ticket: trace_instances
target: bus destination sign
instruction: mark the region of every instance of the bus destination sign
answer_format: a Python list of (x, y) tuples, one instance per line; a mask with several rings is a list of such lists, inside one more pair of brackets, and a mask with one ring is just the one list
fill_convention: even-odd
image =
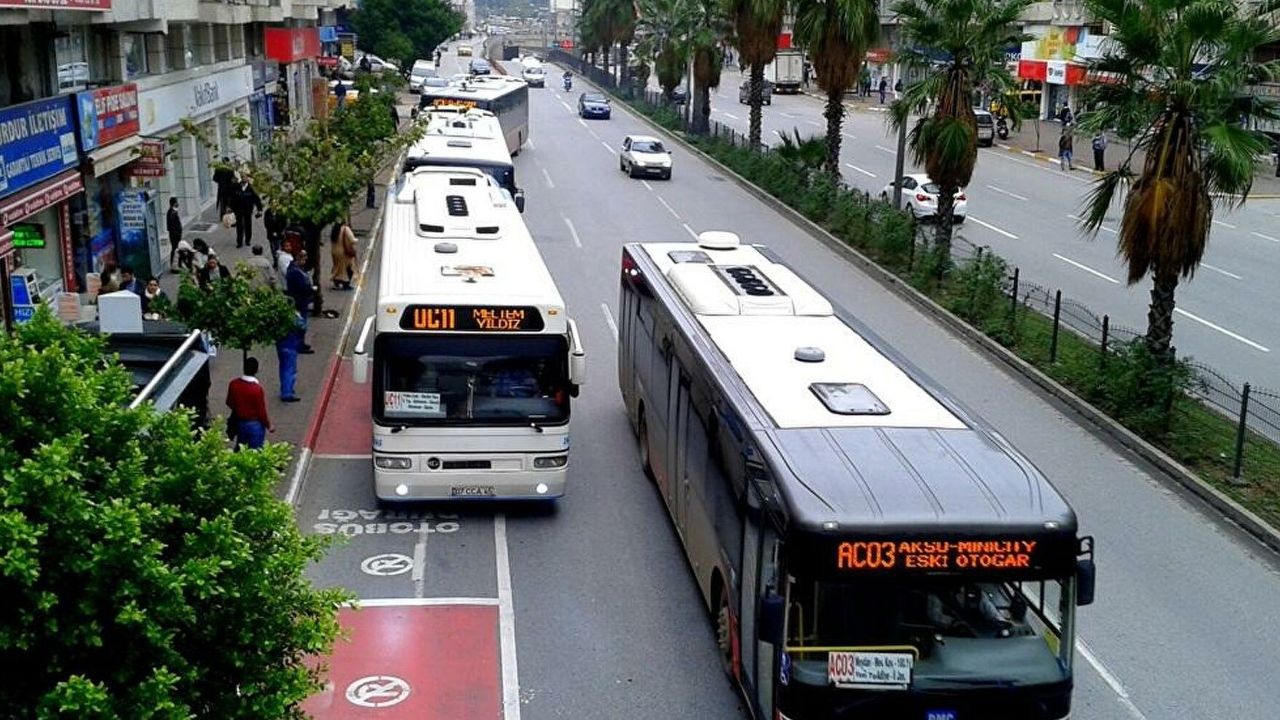
[(487, 332), (537, 332), (544, 329), (544, 321), (538, 308), (531, 306), (478, 306), (462, 305), (452, 306), (430, 305), (411, 305), (406, 307), (400, 321), (401, 329), (415, 331), (464, 331)]
[(435, 98), (432, 102), (432, 107), (446, 107), (453, 108), (472, 109), (477, 107), (476, 101), (467, 99), (453, 98)]
[(903, 571), (950, 572), (1028, 570), (1038, 567), (1037, 553), (1041, 541), (1030, 539), (1004, 539), (1000, 540), (970, 540), (850, 541), (840, 542), (835, 549), (835, 568), (844, 571)]

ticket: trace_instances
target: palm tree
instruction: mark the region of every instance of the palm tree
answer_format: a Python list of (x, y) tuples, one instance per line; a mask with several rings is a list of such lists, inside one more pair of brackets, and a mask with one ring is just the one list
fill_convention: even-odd
[(948, 264), (956, 195), (969, 183), (977, 160), (977, 127), (972, 105), (975, 88), (985, 86), (996, 95), (1008, 98), (1017, 83), (1005, 67), (1005, 48), (1023, 41), (1018, 18), (1033, 0), (900, 0), (894, 6), (906, 48), (899, 53), (899, 60), (910, 70), (920, 71), (920, 79), (905, 87), (902, 99), (895, 103), (889, 120), (900, 131), (913, 113), (921, 115), (912, 126), (908, 143), (914, 163), (925, 166), (931, 180), (939, 186), (939, 193), (935, 247), (940, 273)]
[(666, 101), (671, 103), (674, 92), (684, 75), (688, 59), (688, 47), (683, 41), (687, 23), (686, 12), (687, 0), (636, 0), (637, 18), (637, 34), (641, 36), (635, 52), (652, 65)]
[(777, 39), (782, 27), (787, 8), (787, 0), (726, 0), (726, 11), (733, 24), (734, 34), (732, 39), (744, 62), (750, 67), (749, 116), (749, 146), (753, 151), (760, 146), (761, 138), (764, 73), (765, 66), (775, 58), (777, 50)]
[[(1280, 77), (1280, 61), (1259, 62), (1259, 49), (1280, 41), (1279, 3), (1270, 0), (1248, 11), (1233, 0), (1086, 0), (1092, 15), (1114, 27), (1105, 53), (1090, 68), (1118, 81), (1092, 85), (1086, 99), (1095, 110), (1081, 124), (1086, 133), (1114, 127), (1122, 136), (1135, 138), (1132, 150), (1117, 169), (1098, 179), (1086, 202), (1083, 227), (1096, 234), (1114, 200), (1123, 195), (1123, 214), (1118, 234), (1118, 251), (1127, 266), (1129, 284), (1136, 284), (1151, 273), (1152, 283), (1145, 344), (1150, 354), (1163, 361), (1171, 361), (1175, 291), (1180, 279), (1192, 277), (1204, 254), (1215, 205), (1237, 206), (1245, 201), (1252, 186), (1256, 160), (1271, 148), (1266, 136), (1248, 128), (1248, 120), (1275, 120), (1280, 114), (1276, 101), (1246, 94), (1246, 86)], [(1139, 172), (1130, 168), (1138, 151), (1144, 154)]]
[(794, 34), (800, 45), (807, 49), (812, 59), (819, 87), (826, 93), (827, 157), (825, 166), (828, 173), (838, 177), (842, 126), (844, 112), (843, 95), (857, 80), (867, 47), (875, 40), (879, 32), (879, 18), (876, 0), (798, 0), (794, 12)]
[(593, 20), (602, 30), (602, 35), (607, 42), (606, 53), (615, 44), (619, 46), (618, 65), (618, 85), (629, 92), (628, 73), (628, 47), (634, 40), (637, 23), (636, 9), (634, 0), (589, 0), (595, 15)]

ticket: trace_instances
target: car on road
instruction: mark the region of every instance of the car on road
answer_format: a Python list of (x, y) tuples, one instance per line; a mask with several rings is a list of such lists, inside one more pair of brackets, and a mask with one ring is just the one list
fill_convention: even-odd
[(458, 44), (456, 51), (457, 56), (461, 57), (472, 56), (473, 54), (473, 50), (471, 46), (466, 44)]
[(665, 148), (660, 140), (652, 136), (635, 135), (625, 137), (619, 157), (620, 171), (626, 172), (631, 178), (649, 176), (670, 180), (672, 173), (672, 159), (671, 152)]
[(611, 119), (611, 107), (608, 98), (599, 93), (593, 93), (583, 92), (578, 99), (578, 113), (581, 118)]
[[(909, 174), (903, 176), (902, 195), (904, 209), (909, 209), (918, 220), (937, 219), (939, 186), (931, 181), (927, 174)], [(953, 217), (955, 223), (963, 223), (967, 215), (967, 199), (963, 187), (955, 197)], [(880, 198), (889, 202), (893, 200), (894, 184), (890, 183), (882, 190)]]
[(686, 84), (682, 82), (671, 92), (671, 100), (676, 104), (682, 104), (688, 101), (688, 88)]
[(532, 65), (524, 67), (521, 74), (523, 80), (531, 87), (544, 88), (546, 77), (545, 68), (541, 65)]
[(433, 61), (420, 59), (415, 62), (410, 72), (409, 81), (410, 92), (415, 93), (420, 93), (426, 79), (436, 77), (438, 74)]
[(974, 108), (974, 113), (976, 118), (977, 130), (977, 141), (979, 145), (989, 147), (993, 145), (995, 133), (995, 122), (993, 114), (985, 110)]
[(486, 60), (482, 58), (473, 58), (470, 62), (468, 68), (470, 74), (474, 76), (477, 75), (490, 75), (492, 71), (490, 63)]
[[(748, 104), (750, 100), (751, 85), (750, 80), (745, 80), (740, 85), (738, 97), (740, 104)], [(763, 81), (762, 94), (762, 102), (766, 105), (771, 105), (772, 95), (774, 91), (774, 83), (766, 79)]]
[(369, 62), (369, 70), (371, 73), (380, 74), (385, 71), (399, 72), (399, 66), (392, 62), (381, 58), (370, 53), (366, 53), (357, 59), (356, 67), (360, 67), (360, 59), (367, 58)]

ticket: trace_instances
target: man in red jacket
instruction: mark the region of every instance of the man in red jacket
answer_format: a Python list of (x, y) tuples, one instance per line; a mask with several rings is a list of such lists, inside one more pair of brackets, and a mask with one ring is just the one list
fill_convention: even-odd
[(252, 449), (261, 449), (265, 441), (265, 433), (275, 431), (267, 412), (264, 391), (256, 376), (259, 369), (259, 362), (257, 358), (247, 357), (244, 363), (244, 375), (229, 382), (226, 403), (232, 414), (228, 420), (228, 431), (235, 439), (236, 449), (246, 446)]

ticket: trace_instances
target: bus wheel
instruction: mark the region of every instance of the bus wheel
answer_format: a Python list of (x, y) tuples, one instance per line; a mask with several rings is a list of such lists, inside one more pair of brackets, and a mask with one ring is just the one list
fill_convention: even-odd
[(642, 409), (639, 416), (639, 444), (643, 471), (646, 477), (651, 481), (656, 480), (651, 464), (651, 456), (646, 417)]
[(716, 616), (716, 639), (723, 670), (732, 680), (733, 672), (732, 616), (730, 612), (728, 595), (726, 587), (721, 583)]

